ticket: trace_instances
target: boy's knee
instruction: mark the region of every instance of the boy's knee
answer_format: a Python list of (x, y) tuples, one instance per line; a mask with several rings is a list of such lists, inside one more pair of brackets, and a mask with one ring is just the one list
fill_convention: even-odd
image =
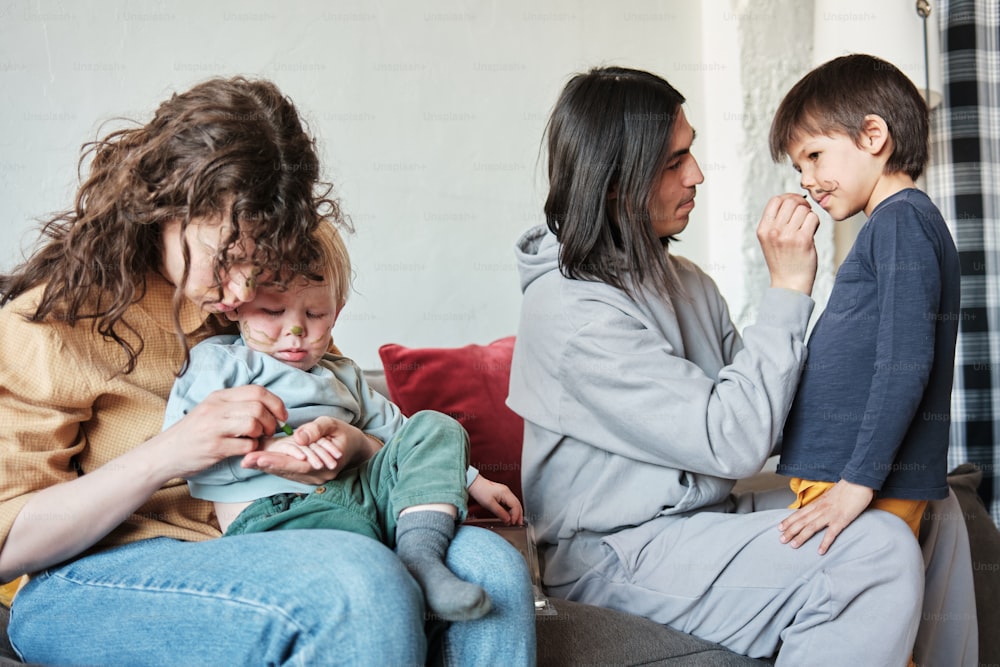
[(444, 413), (432, 410), (423, 410), (413, 414), (408, 421), (421, 426), (422, 428), (433, 429), (451, 430), (464, 433), (464, 429), (460, 423), (454, 418)]
[(406, 427), (426, 438), (426, 437), (468, 445), (468, 434), (460, 422), (446, 414), (430, 410), (425, 410), (416, 413), (409, 418)]

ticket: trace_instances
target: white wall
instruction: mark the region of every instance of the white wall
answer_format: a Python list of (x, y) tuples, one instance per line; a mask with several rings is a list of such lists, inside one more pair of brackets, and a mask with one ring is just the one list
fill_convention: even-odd
[[(487, 341), (515, 332), (520, 296), (511, 248), (519, 233), (540, 221), (545, 188), (539, 150), (545, 118), (569, 75), (599, 63), (643, 67), (662, 74), (688, 96), (692, 123), (698, 126), (702, 117), (702, 34), (699, 7), (685, 0), (602, 3), (570, 0), (471, 2), (457, 0), (309, 1), (268, 2), (180, 0), (176, 2), (8, 0), (0, 6), (0, 218), (6, 243), (0, 251), (0, 268), (10, 269), (35, 239), (35, 219), (71, 204), (80, 144), (99, 135), (102, 122), (119, 115), (146, 121), (160, 100), (208, 76), (237, 73), (270, 77), (294, 100), (318, 137), (328, 178), (332, 179), (358, 231), (349, 241), (357, 273), (357, 290), (335, 331), (338, 344), (365, 366), (378, 365), (377, 346), (383, 342), (448, 346)], [(700, 262), (707, 257), (707, 235), (694, 222), (682, 250)]]
[[(511, 247), (522, 231), (539, 222), (546, 188), (540, 147), (544, 122), (563, 84), (572, 74), (595, 65), (618, 64), (648, 69), (664, 76), (688, 97), (687, 115), (699, 134), (693, 150), (707, 176), (690, 223), (675, 251), (697, 261), (717, 279), (739, 326), (751, 322), (766, 276), (753, 230), (768, 196), (797, 185), (789, 166), (771, 164), (766, 153), (766, 130), (782, 93), (811, 66), (813, 2), (790, 0), (632, 0), (605, 4), (589, 0), (380, 0), (289, 0), (284, 8), (266, 1), (6, 0), (0, 3), (0, 224), (6, 242), (0, 250), (0, 270), (11, 268), (36, 239), (36, 219), (72, 203), (79, 147), (115, 125), (103, 124), (118, 115), (146, 121), (163, 98), (209, 76), (239, 74), (270, 77), (295, 101), (319, 141), (323, 163), (358, 231), (348, 239), (356, 270), (356, 290), (335, 331), (338, 344), (365, 367), (377, 367), (379, 344), (452, 346), (488, 342), (516, 331), (520, 295)], [(831, 268), (822, 270), (818, 298), (823, 302)], [(829, 231), (819, 234), (824, 257)]]
[[(755, 234), (760, 215), (770, 196), (798, 188), (792, 168), (773, 164), (768, 151), (768, 135), (771, 119), (782, 96), (810, 66), (810, 35), (800, 29), (812, 22), (812, 3), (795, 0), (731, 0), (727, 2), (702, 2), (704, 91), (700, 103), (705, 111), (703, 128), (706, 141), (697, 151), (706, 179), (700, 198), (701, 218), (695, 223), (705, 230), (707, 256), (700, 266), (712, 275), (729, 304), (733, 319), (740, 328), (756, 320), (756, 304), (770, 280)], [(775, 35), (799, 36), (795, 39), (775, 39)], [(825, 234), (817, 234), (822, 248)], [(686, 243), (678, 251), (687, 252)]]

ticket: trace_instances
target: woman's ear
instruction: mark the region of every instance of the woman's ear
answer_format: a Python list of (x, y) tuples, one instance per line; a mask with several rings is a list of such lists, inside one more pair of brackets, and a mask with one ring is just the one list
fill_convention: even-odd
[(873, 155), (879, 155), (885, 148), (892, 149), (892, 144), (886, 121), (880, 116), (876, 114), (869, 114), (864, 117), (861, 135), (861, 149)]

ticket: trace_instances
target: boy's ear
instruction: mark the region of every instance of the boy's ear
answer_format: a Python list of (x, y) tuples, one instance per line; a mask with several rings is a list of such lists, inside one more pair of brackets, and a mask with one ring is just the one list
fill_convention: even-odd
[(891, 139), (886, 121), (880, 116), (876, 114), (869, 114), (864, 117), (861, 135), (861, 144), (860, 148), (873, 155), (877, 155), (883, 151), (886, 147), (891, 147)]
[[(328, 350), (327, 351), (338, 356), (344, 356), (334, 340), (331, 332), (331, 338)], [(331, 326), (331, 330), (335, 327), (337, 320), (343, 309), (344, 303), (342, 303), (337, 308), (334, 316), (334, 320)]]
[(337, 320), (338, 320), (340, 315), (343, 310), (345, 303), (341, 302), (336, 309), (334, 317), (333, 324), (331, 327), (336, 325)]

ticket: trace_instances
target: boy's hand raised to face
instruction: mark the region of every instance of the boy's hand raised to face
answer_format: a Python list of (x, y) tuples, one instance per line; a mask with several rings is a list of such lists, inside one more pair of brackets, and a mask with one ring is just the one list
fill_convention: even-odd
[(802, 195), (789, 193), (773, 197), (768, 201), (757, 228), (757, 234), (771, 277), (771, 286), (796, 290), (810, 295), (817, 269), (817, 256), (814, 239), (820, 220)]

